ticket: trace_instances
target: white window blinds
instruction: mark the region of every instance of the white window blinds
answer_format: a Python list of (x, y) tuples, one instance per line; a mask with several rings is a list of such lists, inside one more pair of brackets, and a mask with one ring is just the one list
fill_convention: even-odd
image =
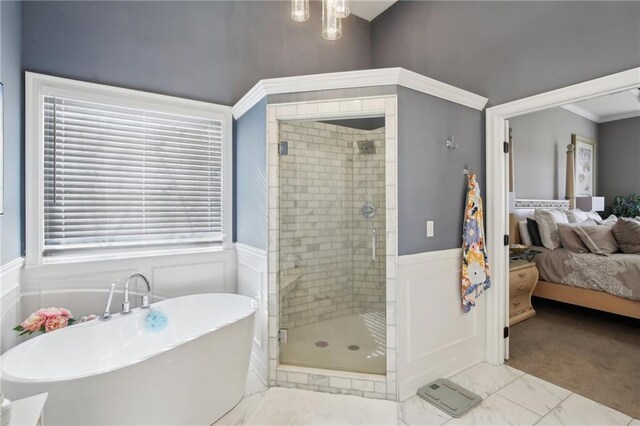
[(179, 247), (220, 244), (223, 239), (223, 171), (223, 120), (189, 116), (61, 97), (44, 96), (44, 256), (82, 252), (96, 252), (173, 246)]

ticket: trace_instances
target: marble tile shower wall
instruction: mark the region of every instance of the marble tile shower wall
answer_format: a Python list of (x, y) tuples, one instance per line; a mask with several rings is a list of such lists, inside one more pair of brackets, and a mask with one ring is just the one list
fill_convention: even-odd
[[(381, 128), (370, 131), (354, 131), (353, 146), (354, 150), (353, 169), (353, 196), (352, 215), (353, 267), (354, 313), (375, 312), (384, 312), (386, 308), (386, 287), (385, 196), (385, 129)], [(366, 201), (373, 203), (376, 207), (376, 215), (372, 218), (366, 220), (362, 214), (362, 207)], [(371, 141), (375, 144), (375, 153), (360, 153), (358, 142)], [(376, 232), (376, 255), (374, 261), (372, 253), (372, 238), (373, 228)]]
[[(288, 154), (280, 157), (280, 296), (282, 328), (294, 328), (355, 313), (385, 310), (385, 231), (384, 202), (385, 196), (384, 129), (365, 131), (316, 122), (281, 123), (280, 131), (281, 139), (288, 141)], [(372, 201), (378, 209), (376, 216), (368, 221), (359, 213), (365, 201)], [(358, 141), (375, 140), (376, 154), (359, 154)], [(371, 247), (373, 226), (378, 234), (376, 261), (372, 260)]]
[(353, 312), (352, 261), (350, 242), (350, 207), (352, 203), (352, 135), (348, 129), (321, 123), (308, 122), (292, 124), (281, 124), (280, 133), (282, 140), (288, 141), (288, 154), (280, 157), (280, 292), (283, 328), (293, 328), (343, 316)]

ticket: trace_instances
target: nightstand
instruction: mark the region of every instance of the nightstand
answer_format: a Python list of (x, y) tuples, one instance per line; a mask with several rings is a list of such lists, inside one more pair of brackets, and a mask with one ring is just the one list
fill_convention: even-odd
[(509, 324), (510, 326), (518, 323), (535, 315), (535, 311), (531, 304), (531, 296), (538, 280), (538, 271), (534, 262), (530, 262), (525, 260), (510, 260), (509, 289)]

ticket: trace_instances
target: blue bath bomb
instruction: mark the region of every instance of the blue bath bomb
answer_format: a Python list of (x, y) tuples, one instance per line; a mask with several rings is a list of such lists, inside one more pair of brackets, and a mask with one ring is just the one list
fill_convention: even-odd
[(168, 322), (168, 317), (163, 312), (158, 309), (152, 309), (149, 313), (146, 319), (147, 327), (152, 331), (161, 331), (167, 326)]

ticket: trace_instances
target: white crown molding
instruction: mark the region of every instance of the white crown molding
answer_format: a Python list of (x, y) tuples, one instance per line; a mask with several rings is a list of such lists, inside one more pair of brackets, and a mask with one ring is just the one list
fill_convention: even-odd
[(568, 104), (566, 105), (562, 105), (561, 108), (594, 122), (599, 123), (601, 122), (601, 117), (598, 115), (590, 112), (573, 104)]
[(15, 259), (4, 264), (0, 266), (0, 298), (4, 296), (12, 291), (19, 286), (19, 272), (24, 266), (25, 260), (22, 256)]
[(387, 68), (379, 69), (319, 74), (269, 79), (261, 80), (234, 105), (232, 109), (233, 116), (237, 119), (245, 113), (266, 96), (270, 95), (340, 89), (398, 85), (479, 110), (483, 110), (488, 99), (467, 91), (402, 68)]
[(473, 93), (411, 71), (401, 68), (397, 68), (400, 70), (399, 75), (399, 81), (395, 84), (456, 103), (478, 110), (482, 111), (489, 99)]
[(614, 121), (637, 117), (640, 116), (640, 111), (635, 111), (624, 113), (605, 116), (601, 116), (590, 112), (573, 104), (562, 105), (562, 108), (599, 124)]
[(515, 116), (527, 114), (549, 108), (561, 106), (571, 103), (575, 103), (584, 100), (631, 89), (637, 88), (640, 74), (640, 67), (636, 67), (625, 71), (554, 90), (522, 99), (491, 107), (487, 109), (487, 114), (492, 117), (498, 117), (509, 118)]
[(598, 123), (602, 123), (620, 120), (637, 117), (640, 117), (640, 111), (634, 111), (632, 112), (618, 114), (602, 117)]
[[(573, 103), (572, 104), (562, 105), (562, 108), (599, 124), (602, 123), (637, 117), (640, 116), (640, 111), (632, 111), (623, 113), (607, 115), (593, 113)], [(632, 89), (628, 92), (622, 92), (624, 93), (628, 93), (633, 96), (638, 97), (638, 101), (640, 101), (640, 89)], [(640, 73), (640, 67), (629, 71), (635, 71), (636, 73)]]

